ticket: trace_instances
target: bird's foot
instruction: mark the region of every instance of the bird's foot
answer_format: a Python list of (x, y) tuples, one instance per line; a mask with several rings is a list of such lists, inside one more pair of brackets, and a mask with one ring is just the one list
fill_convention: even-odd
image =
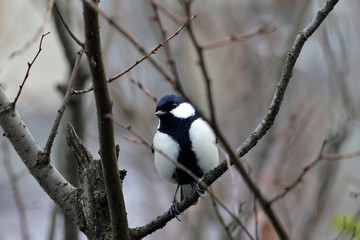
[(193, 189), (199, 196), (200, 197), (203, 199), (205, 198), (206, 194), (205, 190), (202, 189), (197, 182), (193, 184)]
[(170, 208), (170, 211), (173, 216), (179, 221), (181, 221), (179, 217), (180, 213), (178, 206), (178, 201), (177, 203), (176, 198), (174, 198), (172, 202), (172, 204)]

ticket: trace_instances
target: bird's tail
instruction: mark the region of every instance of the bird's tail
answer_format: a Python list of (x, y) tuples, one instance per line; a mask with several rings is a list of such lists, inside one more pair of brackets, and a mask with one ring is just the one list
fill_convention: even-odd
[[(180, 193), (179, 195), (180, 199), (178, 200), (182, 201), (183, 200), (190, 195), (193, 191), (193, 184), (188, 184), (184, 185), (181, 185), (180, 188)], [(194, 204), (194, 206), (197, 202), (197, 201)]]

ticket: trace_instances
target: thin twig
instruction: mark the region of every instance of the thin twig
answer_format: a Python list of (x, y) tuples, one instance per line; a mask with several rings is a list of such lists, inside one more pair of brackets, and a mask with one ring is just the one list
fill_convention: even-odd
[[(214, 104), (212, 94), (212, 84), (209, 73), (206, 66), (203, 49), (202, 47), (197, 40), (191, 24), (189, 24), (188, 26), (187, 24), (187, 29), (192, 42), (197, 52), (199, 64), (205, 82), (206, 90), (206, 94), (210, 115), (210, 121), (211, 125), (215, 126), (217, 125), (216, 121), (216, 117)], [(187, 1), (189, 2), (184, 2), (185, 6), (185, 11), (187, 16), (190, 16), (190, 11), (192, 1)]]
[(334, 240), (339, 240), (341, 236), (345, 231), (347, 227), (346, 224), (346, 216), (344, 216), (343, 219), (343, 227), (339, 234), (337, 236)]
[(24, 204), (19, 187), (17, 174), (15, 172), (11, 164), (10, 158), (10, 154), (8, 146), (4, 140), (2, 142), (2, 148), (4, 165), (5, 169), (10, 181), (10, 183), (12, 190), (16, 208), (17, 208), (19, 216), (20, 226), (20, 231), (22, 235), (22, 239), (25, 240), (29, 240), (30, 238), (29, 226), (27, 220), (25, 204)]
[(146, 0), (149, 2), (156, 8), (160, 9), (167, 17), (176, 23), (180, 25), (183, 23), (184, 19), (184, 18), (178, 15), (166, 8), (158, 2), (155, 0)]
[(30, 70), (35, 61), (42, 50), (42, 44), (43, 38), (47, 35), (51, 33), (49, 31), (41, 36), (41, 38), (38, 51), (31, 63), (28, 62), (28, 68), (23, 81), (21, 85), (19, 85), (19, 90), (17, 94), (13, 103), (14, 105), (15, 106), (19, 97), (21, 93), (25, 83), (29, 76)]
[(111, 119), (115, 124), (128, 131), (136, 137), (139, 141), (140, 142), (144, 145), (150, 149), (152, 148), (152, 144), (136, 130), (129, 124), (122, 121), (118, 119), (115, 119), (111, 114), (107, 114), (103, 117)]
[(46, 157), (46, 159), (49, 159), (53, 143), (64, 112), (70, 99), (74, 84), (76, 79), (84, 49), (82, 47), (80, 51), (78, 51), (77, 56), (73, 70), (67, 90), (62, 104), (59, 110), (55, 120), (52, 127), (50, 134), (45, 146), (44, 150), (44, 154)]
[(207, 50), (217, 48), (233, 43), (241, 41), (244, 41), (259, 35), (263, 34), (267, 34), (275, 31), (276, 30), (276, 26), (272, 25), (264, 25), (259, 28), (255, 30), (242, 34), (230, 35), (230, 36), (220, 40), (208, 43), (202, 44), (201, 47), (203, 50)]
[(145, 88), (144, 87), (141, 82), (137, 81), (131, 77), (128, 79), (135, 85), (143, 92), (144, 92), (146, 96), (150, 98), (153, 102), (157, 103), (158, 100), (155, 96), (151, 94), (149, 90)]
[[(169, 44), (168, 43), (165, 47), (165, 53), (167, 57), (167, 62), (169, 65), (172, 73), (175, 79), (175, 88), (176, 90), (177, 86), (180, 82), (178, 71), (176, 66), (175, 61), (173, 57), (171, 49)], [(162, 22), (161, 22), (158, 9), (162, 6), (155, 1), (154, 0), (150, 0), (150, 2), (153, 8), (155, 16), (154, 18), (156, 22), (157, 22), (160, 29), (162, 35), (162, 39), (166, 39), (167, 37), (167, 32), (164, 28)], [(185, 21), (181, 19), (180, 24), (181, 24)]]
[(22, 54), (25, 51), (31, 46), (42, 33), (44, 30), (45, 26), (49, 20), (55, 0), (48, 0), (48, 4), (45, 16), (41, 25), (35, 35), (27, 42), (25, 44), (22, 48), (13, 52), (10, 56), (10, 58), (13, 58), (14, 56)]
[(61, 14), (59, 9), (58, 8), (56, 3), (54, 3), (54, 6), (57, 13), (62, 23), (66, 30), (74, 41), (81, 47), (84, 48), (85, 44), (77, 38), (73, 32), (72, 32), (67, 24), (63, 18), (62, 14)]
[(255, 236), (256, 240), (259, 240), (260, 239), (258, 233), (258, 224), (259, 226), (258, 219), (258, 213), (256, 203), (257, 205), (256, 197), (254, 194), (254, 203), (253, 207), (255, 222)]
[(208, 192), (213, 200), (214, 199), (227, 213), (236, 221), (236, 222), (244, 231), (251, 240), (254, 240), (250, 233), (245, 226), (240, 220), (240, 219), (231, 212), (218, 198), (214, 195), (212, 191), (208, 191)]

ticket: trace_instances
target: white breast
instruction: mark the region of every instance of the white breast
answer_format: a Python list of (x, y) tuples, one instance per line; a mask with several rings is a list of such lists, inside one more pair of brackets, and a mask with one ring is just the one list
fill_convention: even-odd
[(201, 169), (204, 173), (207, 173), (218, 165), (219, 159), (218, 150), (216, 144), (216, 137), (213, 131), (210, 127), (205, 121), (199, 118), (193, 122), (190, 128), (189, 133), (190, 138), (192, 142), (192, 149), (195, 153), (198, 159), (198, 164)]
[(180, 148), (178, 143), (172, 139), (169, 135), (157, 131), (154, 136), (153, 142), (154, 150), (154, 155), (155, 165), (159, 175), (166, 180), (176, 184), (176, 183), (172, 177), (176, 167), (175, 166), (170, 160), (158, 151), (156, 150), (159, 150), (165, 154), (172, 159), (176, 161), (177, 157), (178, 157)]

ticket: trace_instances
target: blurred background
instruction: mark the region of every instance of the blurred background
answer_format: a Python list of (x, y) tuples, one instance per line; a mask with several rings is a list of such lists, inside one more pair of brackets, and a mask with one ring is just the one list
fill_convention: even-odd
[[(359, 93), (360, 34), (359, 19), (360, 4), (358, 0), (339, 1), (334, 10), (305, 45), (300, 55), (278, 116), (272, 129), (243, 159), (260, 188), (269, 199), (277, 195), (297, 177), (310, 162), (317, 158), (324, 139), (331, 138), (324, 151), (328, 154), (353, 152), (360, 150)], [(248, 39), (204, 51), (205, 62), (212, 82), (216, 116), (221, 129), (235, 149), (239, 147), (264, 117), (269, 106), (287, 54), (297, 35), (311, 20), (324, 1), (285, 0), (255, 1), (223, 0), (193, 0), (190, 13), (200, 12), (192, 24), (195, 36), (200, 45), (223, 39), (232, 35), (253, 32), (262, 27), (276, 26), (276, 30), (265, 34), (258, 34)], [(33, 66), (17, 105), (17, 109), (40, 146), (45, 146), (51, 127), (62, 101), (63, 90), (69, 80), (77, 50), (81, 49), (67, 35), (59, 22), (58, 16), (54, 10), (44, 25), (48, 1), (0, 1), (0, 82), (9, 99), (14, 99), (30, 62), (38, 50), (40, 37), (24, 48), (43, 24), (42, 33), (51, 32), (43, 41), (43, 49)], [(307, 172), (301, 183), (288, 194), (273, 205), (275, 211), (282, 220), (292, 239), (347, 239), (355, 232), (349, 223), (359, 221), (360, 166), (358, 158), (323, 161)], [(77, 239), (63, 233), (67, 224), (52, 202), (29, 173), (6, 139), (2, 137), (0, 152), (0, 239)], [(120, 146), (119, 168), (128, 170), (123, 186), (130, 227), (142, 226), (169, 209), (175, 187), (162, 180), (156, 173), (150, 149), (128, 141), (124, 136), (133, 137), (128, 131), (116, 126), (116, 141)], [(114, 104), (114, 118), (128, 123), (150, 142), (158, 123), (154, 111), (156, 103), (145, 94), (130, 78), (139, 83), (157, 98), (174, 91), (171, 86), (147, 59), (130, 72), (109, 85)], [(241, 229), (225, 211), (213, 206), (211, 198), (207, 197), (181, 215), (182, 222), (172, 220), (163, 228), (145, 239), (229, 239), (215, 210), (219, 210), (224, 222), (235, 239), (248, 239)], [(258, 220), (258, 233), (261, 239), (274, 239), (274, 232), (259, 205), (254, 212), (254, 198), (235, 171), (229, 170), (211, 186), (215, 194), (245, 225), (251, 234), (255, 237), (255, 219)], [(153, 21), (156, 14), (150, 0), (136, 1), (101, 1), (99, 6), (124, 28), (148, 51), (164, 40), (158, 21)], [(186, 91), (203, 110), (208, 113), (203, 76), (199, 68), (197, 53), (186, 29), (168, 43), (179, 78)], [(107, 77), (114, 76), (133, 64), (143, 56), (126, 38), (100, 17), (103, 51)], [(92, 92), (71, 98), (75, 106), (69, 109), (63, 123), (72, 122), (94, 157), (98, 158), (96, 111)], [(67, 1), (56, 2), (66, 22), (80, 40), (84, 40), (81, 1)], [(76, 171), (68, 173), (67, 168), (75, 169), (61, 129), (51, 158), (66, 177), (76, 184)], [(159, 4), (183, 21), (186, 15), (181, 1), (157, 0)], [(161, 9), (156, 8), (167, 37), (181, 27)], [(172, 72), (165, 49), (161, 48), (153, 58), (171, 77)], [(91, 87), (85, 56), (76, 89)], [(84, 234), (78, 234), (79, 239), (85, 239)], [(14, 56), (10, 57), (15, 51), (22, 50)]]

